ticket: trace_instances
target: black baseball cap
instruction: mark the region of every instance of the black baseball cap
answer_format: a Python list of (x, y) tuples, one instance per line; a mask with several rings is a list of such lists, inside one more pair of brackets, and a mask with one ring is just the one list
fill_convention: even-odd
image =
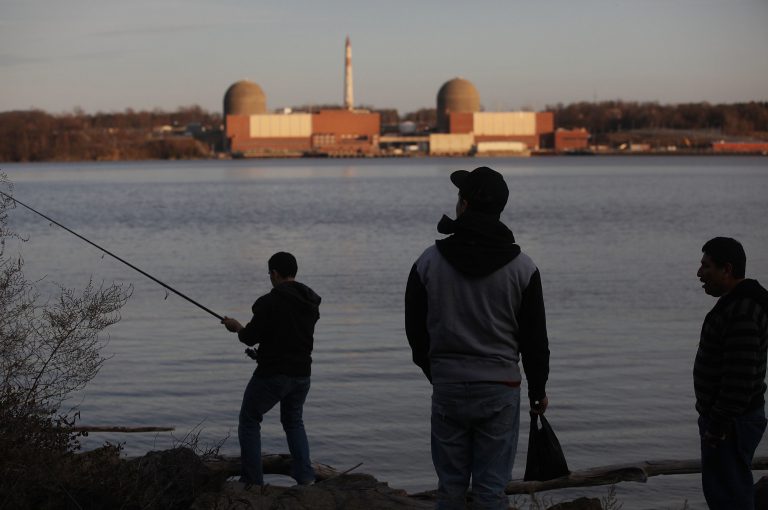
[(450, 176), (451, 181), (459, 190), (460, 196), (468, 202), (472, 211), (500, 214), (506, 205), (509, 195), (509, 189), (502, 175), (498, 172), (488, 167), (479, 167), (471, 171), (463, 170), (454, 171)]

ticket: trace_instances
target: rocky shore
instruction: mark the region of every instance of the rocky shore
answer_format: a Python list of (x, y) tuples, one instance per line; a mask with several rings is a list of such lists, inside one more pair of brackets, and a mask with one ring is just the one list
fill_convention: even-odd
[[(253, 487), (249, 488), (238, 482), (226, 482), (219, 492), (202, 494), (193, 503), (189, 510), (248, 510), (252, 509), (277, 510), (430, 510), (434, 508), (434, 501), (430, 494), (418, 495), (409, 495), (404, 491), (395, 489), (367, 474), (345, 474), (313, 485), (288, 487), (274, 486)], [(580, 498), (581, 499), (552, 506), (546, 510), (604, 510), (599, 499)]]
[[(209, 510), (244, 510), (248, 509), (271, 510), (426, 510), (434, 508), (434, 493), (413, 494), (394, 488), (370, 475), (361, 473), (339, 473), (325, 465), (316, 465), (317, 481), (309, 486), (291, 486), (269, 485), (248, 487), (232, 480), (240, 466), (234, 460), (221, 458), (203, 459), (187, 447), (149, 453), (145, 456), (124, 461), (123, 471), (134, 478), (129, 485), (135, 489), (130, 496), (141, 508)], [(549, 510), (602, 510), (601, 500), (581, 498), (575, 501), (552, 506)], [(265, 473), (286, 474), (291, 459), (286, 455), (265, 456)]]

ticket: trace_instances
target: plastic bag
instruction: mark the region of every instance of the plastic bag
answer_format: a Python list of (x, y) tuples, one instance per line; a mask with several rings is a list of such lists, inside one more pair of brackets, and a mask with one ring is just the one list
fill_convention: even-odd
[[(531, 413), (531, 422), (526, 467), (523, 481), (545, 481), (570, 474), (560, 443), (545, 416)], [(541, 429), (537, 426), (539, 418), (541, 422)]]

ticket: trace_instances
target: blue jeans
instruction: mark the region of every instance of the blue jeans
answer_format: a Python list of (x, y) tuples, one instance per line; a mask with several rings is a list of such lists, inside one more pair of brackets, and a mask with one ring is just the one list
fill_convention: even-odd
[[(702, 475), (702, 485), (705, 498), (711, 510), (754, 510), (754, 492), (751, 465), (755, 451), (766, 427), (765, 409), (761, 407), (746, 415), (736, 418), (732, 429), (724, 440), (715, 447), (710, 446), (702, 440), (701, 445)], [(700, 416), (698, 422), (701, 437), (708, 428), (710, 421), (707, 417)]]
[(433, 463), (439, 480), (438, 485), (436, 509), (465, 509), (467, 492), (471, 480), (472, 487), (471, 496), (473, 508), (508, 510), (509, 502), (504, 490), (511, 477), (518, 441), (520, 406), (520, 389), (497, 383), (438, 383), (433, 385), (431, 427), (431, 443)]
[(310, 377), (294, 377), (285, 375), (261, 376), (254, 373), (245, 390), (239, 417), (238, 437), (240, 445), (242, 466), (240, 481), (251, 484), (263, 485), (263, 471), (262, 467), (260, 427), (264, 414), (280, 401), (280, 419), (285, 432), (289, 449), (292, 459), (291, 476), (300, 484), (306, 484), (314, 481), (315, 475), (311, 466), (308, 442), (302, 419), (303, 406), (310, 387)]

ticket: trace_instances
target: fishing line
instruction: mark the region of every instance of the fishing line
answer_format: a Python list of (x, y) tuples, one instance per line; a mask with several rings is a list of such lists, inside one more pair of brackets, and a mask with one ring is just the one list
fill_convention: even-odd
[(223, 317), (177, 290), (125, 260), (67, 227), (13, 197), (0, 190), (0, 194), (31, 211), (88, 243), (119, 261), (169, 290), (191, 303), (204, 310), (220, 320), (224, 319)]

